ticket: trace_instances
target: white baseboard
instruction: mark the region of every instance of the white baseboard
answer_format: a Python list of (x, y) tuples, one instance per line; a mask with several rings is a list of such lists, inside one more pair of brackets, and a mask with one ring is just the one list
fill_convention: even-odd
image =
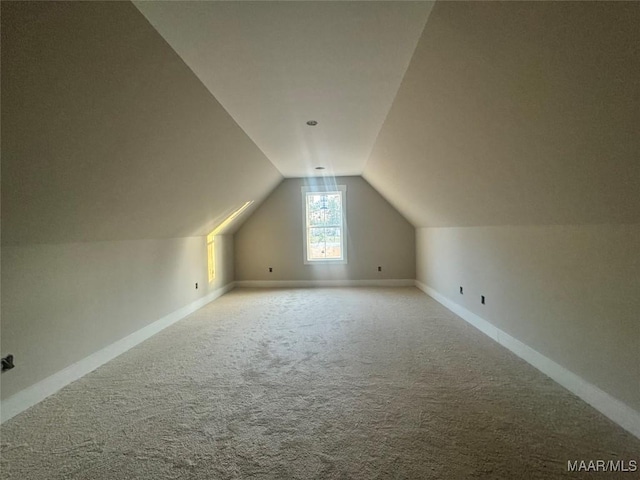
[(80, 378), (154, 335), (206, 305), (234, 288), (234, 281), (210, 293), (204, 297), (181, 308), (94, 353), (35, 384), (15, 394), (0, 403), (1, 424), (53, 394), (74, 381)]
[(422, 282), (416, 280), (415, 285), (421, 290), (467, 322), (524, 360), (580, 398), (610, 419), (640, 439), (640, 413), (550, 359), (470, 311), (450, 300)]
[(377, 280), (263, 280), (254, 280), (236, 281), (235, 286), (242, 288), (296, 288), (319, 287), (402, 287), (415, 286), (415, 280), (411, 279), (381, 279)]

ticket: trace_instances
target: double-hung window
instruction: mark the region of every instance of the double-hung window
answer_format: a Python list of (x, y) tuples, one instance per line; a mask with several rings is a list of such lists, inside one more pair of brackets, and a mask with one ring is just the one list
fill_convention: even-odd
[(302, 187), (303, 204), (304, 252), (304, 264), (323, 263), (347, 263), (346, 240), (346, 185), (334, 185), (325, 187), (311, 186)]

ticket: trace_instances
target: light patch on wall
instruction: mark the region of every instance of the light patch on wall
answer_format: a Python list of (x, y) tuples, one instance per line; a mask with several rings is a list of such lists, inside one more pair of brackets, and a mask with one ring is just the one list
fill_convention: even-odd
[(207, 235), (207, 240), (208, 262), (208, 280), (210, 284), (215, 278), (215, 244), (214, 239), (215, 237), (212, 231), (211, 233)]
[(210, 284), (215, 278), (215, 236), (219, 235), (223, 231), (240, 215), (253, 203), (253, 201), (249, 201), (233, 212), (223, 221), (207, 235), (208, 280)]

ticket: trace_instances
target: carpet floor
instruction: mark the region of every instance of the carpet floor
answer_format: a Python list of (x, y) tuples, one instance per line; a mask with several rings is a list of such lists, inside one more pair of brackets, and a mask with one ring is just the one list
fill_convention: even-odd
[(637, 478), (637, 473), (600, 474), (567, 472), (568, 460), (640, 460), (640, 441), (532, 367), (479, 332), (415, 288), (338, 288), (322, 289), (234, 290), (2, 425), (1, 478), (117, 480), (144, 479), (463, 479)]

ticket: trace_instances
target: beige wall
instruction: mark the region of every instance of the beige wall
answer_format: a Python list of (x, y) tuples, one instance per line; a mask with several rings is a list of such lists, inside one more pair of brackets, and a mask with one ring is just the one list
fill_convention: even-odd
[(131, 2), (2, 2), (2, 253), (1, 274), (2, 298), (2, 355), (15, 354), (16, 368), (1, 375), (3, 399), (206, 295), (212, 289), (233, 281), (233, 241), (230, 236), (217, 241), (218, 279), (208, 285), (206, 234), (246, 201), (263, 199), (282, 179), (278, 172)]
[[(640, 225), (598, 225), (592, 226), (483, 227), (457, 228), (425, 228), (417, 230), (417, 279), (591, 383), (640, 412), (640, 249)], [(486, 305), (480, 305), (480, 295), (486, 295)], [(459, 286), (464, 286), (464, 295), (459, 295)]]
[(277, 170), (131, 2), (2, 2), (2, 236), (2, 245), (14, 245), (205, 236), (229, 214), (249, 200), (260, 203), (283, 178)]
[(638, 95), (640, 72), (640, 9), (637, 2), (440, 1), (435, 4), (401, 86), (378, 137), (363, 176), (417, 227), (456, 227), (463, 226), (640, 223), (640, 148)]
[[(357, 280), (372, 279), (415, 279), (415, 241), (414, 228), (361, 177), (338, 177), (334, 182), (348, 186), (346, 195), (348, 234), (348, 265), (305, 265), (303, 257), (303, 212), (301, 188), (305, 183), (305, 179), (285, 179), (235, 235), (236, 267), (236, 280), (322, 280), (345, 279)], [(268, 267), (273, 267), (273, 273), (268, 273)], [(382, 272), (377, 271), (377, 266), (382, 266)]]
[(208, 283), (206, 238), (202, 237), (173, 239), (38, 245), (2, 247), (2, 352), (15, 354), (16, 368), (1, 375), (3, 399), (41, 380), (163, 317), (205, 296), (210, 292), (233, 281), (233, 236), (216, 237), (217, 277), (212, 283)]
[[(640, 63), (638, 55), (640, 10), (635, 2), (436, 2), (394, 102), (379, 135), (362, 176), (419, 229), (417, 235), (417, 279), (635, 409), (640, 411), (640, 249), (640, 164), (638, 160), (640, 111), (632, 99), (637, 98)], [(488, 305), (480, 305), (479, 296), (485, 294)], [(465, 286), (465, 296), (458, 295), (459, 285)]]

